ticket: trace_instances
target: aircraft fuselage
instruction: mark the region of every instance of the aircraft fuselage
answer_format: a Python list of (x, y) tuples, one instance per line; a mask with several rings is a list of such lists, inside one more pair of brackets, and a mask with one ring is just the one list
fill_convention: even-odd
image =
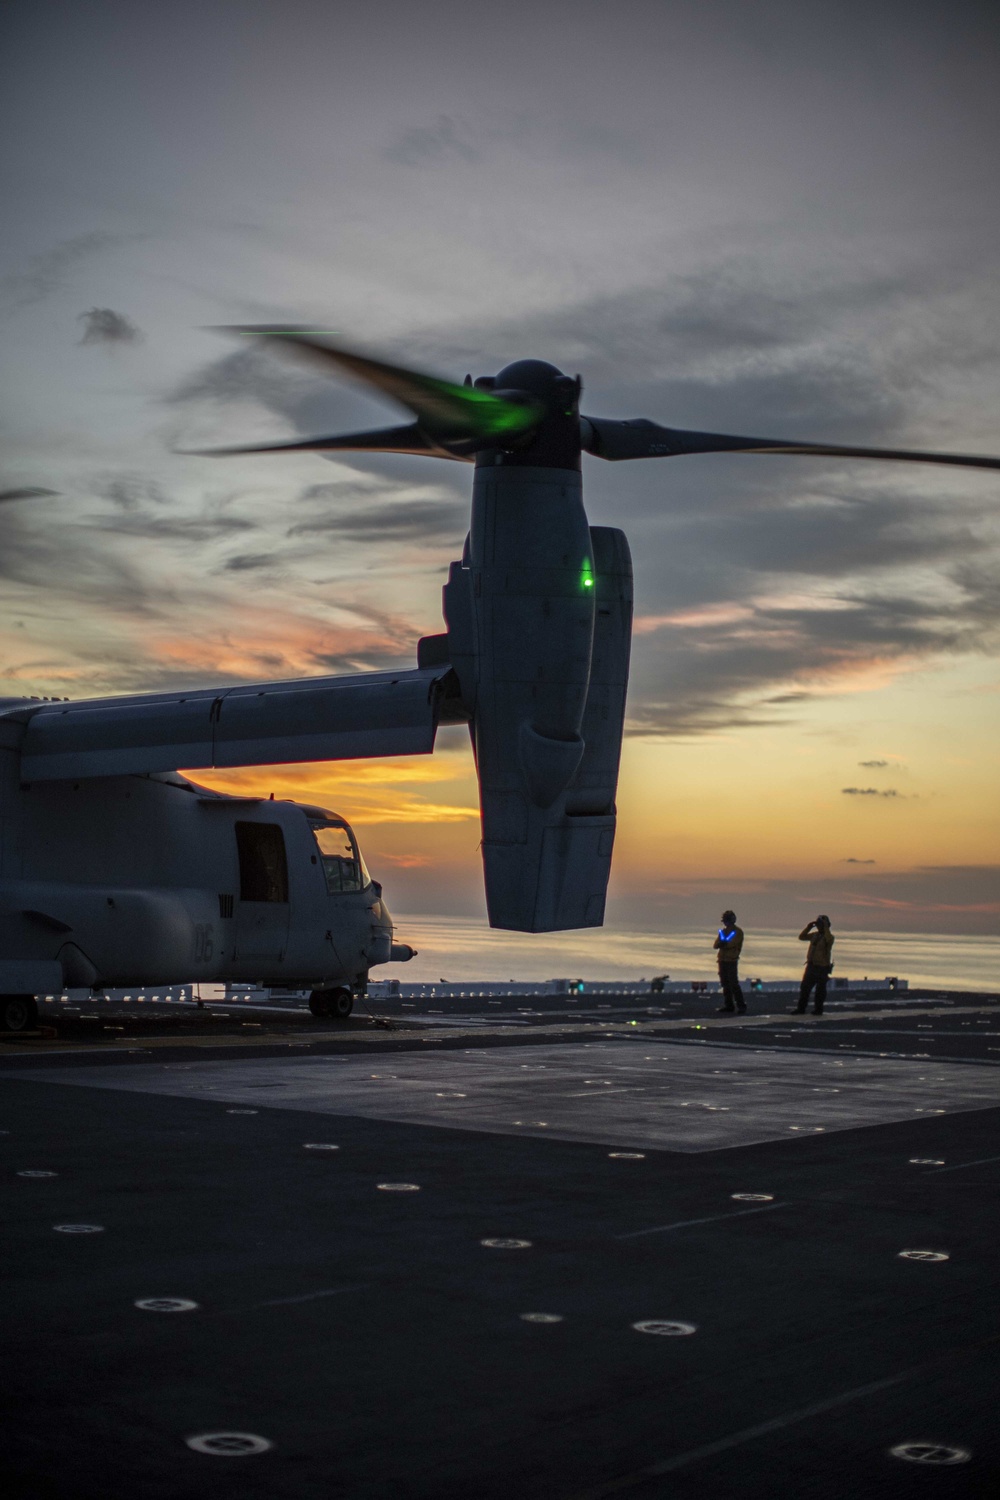
[(203, 791), (177, 776), (155, 774), (20, 783), (16, 749), (0, 750), (4, 771), (0, 808), (0, 991), (40, 993), (75, 986), (133, 985), (226, 980), (297, 984), (314, 988), (363, 988), (369, 967), (390, 960), (393, 923), (346, 824), (327, 815), (327, 831), (343, 844), (342, 857), (324, 856), (315, 831), (324, 820), (323, 811), (289, 802), (225, 797)]

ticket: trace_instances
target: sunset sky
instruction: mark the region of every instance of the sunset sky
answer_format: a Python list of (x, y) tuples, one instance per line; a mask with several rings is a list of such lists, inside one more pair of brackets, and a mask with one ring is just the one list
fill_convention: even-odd
[[(467, 527), (470, 468), (413, 457), (189, 458), (180, 447), (323, 433), (398, 420), (393, 408), (210, 328), (234, 322), (303, 322), (456, 380), (529, 355), (583, 373), (586, 412), (767, 436), (1000, 453), (1000, 197), (1000, 36), (991, 4), (653, 0), (491, 5), (148, 0), (11, 0), (0, 14), (0, 140), (5, 204), (0, 283), (0, 694), (90, 695), (312, 675), (411, 664), (418, 636), (440, 629), (440, 585)], [(584, 459), (589, 518), (627, 530), (636, 566), (636, 630), (608, 931), (697, 929), (732, 904), (751, 925), (796, 928), (821, 908), (842, 928), (986, 935), (999, 930), (1000, 475), (917, 466), (720, 455), (619, 465)], [(466, 732), (449, 729), (431, 758), (199, 774), (201, 782), (325, 803), (350, 817), (394, 913), (482, 919), (475, 784)]]

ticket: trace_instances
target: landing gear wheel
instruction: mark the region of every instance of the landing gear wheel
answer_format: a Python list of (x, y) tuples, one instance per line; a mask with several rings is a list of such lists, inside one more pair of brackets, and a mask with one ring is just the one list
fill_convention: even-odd
[(349, 990), (343, 987), (326, 990), (315, 990), (310, 997), (309, 1004), (310, 1011), (314, 1016), (328, 1018), (345, 1019), (350, 1016), (353, 1008), (353, 996)]
[(342, 988), (332, 992), (330, 999), (330, 1015), (344, 1020), (352, 1014), (354, 998), (349, 990)]
[(38, 1010), (34, 995), (0, 995), (0, 1030), (11, 1033), (27, 1032), (38, 1028)]

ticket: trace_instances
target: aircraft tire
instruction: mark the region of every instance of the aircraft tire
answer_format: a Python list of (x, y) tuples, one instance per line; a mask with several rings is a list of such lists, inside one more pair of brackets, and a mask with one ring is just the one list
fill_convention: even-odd
[(345, 1019), (350, 1016), (353, 1009), (354, 998), (351, 992), (343, 987), (331, 992), (330, 999), (330, 1014), (339, 1019)]
[(9, 1033), (17, 1033), (35, 1030), (38, 1026), (38, 1012), (37, 1003), (33, 995), (9, 994), (0, 996), (0, 1030)]
[(343, 986), (330, 989), (313, 991), (309, 1001), (309, 1007), (313, 1016), (338, 1019), (347, 1019), (353, 1010), (353, 994)]

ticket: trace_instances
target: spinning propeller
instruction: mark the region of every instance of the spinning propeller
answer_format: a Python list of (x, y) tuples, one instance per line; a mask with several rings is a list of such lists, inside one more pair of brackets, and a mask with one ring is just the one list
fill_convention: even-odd
[(362, 356), (292, 328), (279, 331), (249, 326), (225, 330), (268, 339), (326, 369), (327, 373), (343, 372), (374, 388), (411, 411), (416, 419), (412, 424), (359, 433), (329, 436), (299, 441), (204, 450), (214, 455), (284, 451), (370, 451), (426, 454), (459, 459), (471, 458), (482, 449), (529, 441), (545, 415), (541, 404), (527, 392), (509, 391), (494, 393), (468, 384), (461, 385)]
[(482, 455), (498, 455), (487, 461), (574, 468), (582, 451), (612, 461), (725, 452), (804, 455), (921, 462), (1000, 470), (1000, 458), (983, 456), (779, 440), (670, 428), (645, 419), (623, 420), (579, 416), (580, 383), (544, 362), (523, 359), (498, 374), (461, 385), (360, 355), (304, 329), (243, 326), (226, 331), (268, 339), (278, 346), (325, 368), (352, 376), (407, 408), (416, 419), (410, 424), (358, 433), (317, 437), (296, 441), (200, 450), (215, 455), (285, 451), (359, 451), (422, 454), (471, 461)]

